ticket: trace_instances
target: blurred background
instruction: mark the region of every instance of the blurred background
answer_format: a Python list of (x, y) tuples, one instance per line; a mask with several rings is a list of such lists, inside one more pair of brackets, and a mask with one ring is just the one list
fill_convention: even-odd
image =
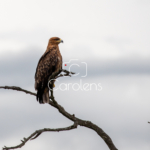
[[(85, 120), (89, 120), (96, 124), (106, 132), (112, 139), (114, 143), (119, 150), (125, 150), (129, 149), (136, 150), (150, 150), (150, 124), (146, 123), (150, 120), (150, 94), (149, 90), (150, 84), (150, 0), (104, 0), (42, 0), (0, 0), (0, 86), (17, 86), (35, 92), (34, 87), (34, 75), (38, 61), (46, 49), (49, 38), (55, 36), (59, 37), (65, 42), (59, 45), (64, 64), (63, 68), (67, 69), (70, 65), (68, 62), (73, 59), (78, 59), (75, 63), (81, 65), (81, 67), (75, 66), (70, 69), (80, 74), (77, 76), (61, 78), (56, 84), (56, 88), (60, 87), (62, 88), (55, 91), (55, 98), (69, 113), (73, 114), (77, 117)], [(0, 89), (0, 147), (7, 146), (14, 146), (19, 144), (21, 139), (28, 136), (37, 129), (48, 128), (54, 128), (70, 126), (72, 122), (64, 117), (54, 108), (46, 104), (41, 106), (37, 101), (35, 97), (21, 92)], [(76, 130), (56, 133), (44, 133), (35, 140), (28, 142), (21, 150), (39, 150), (43, 149), (64, 150), (84, 150), (99, 149), (108, 150), (107, 146), (101, 138), (92, 130), (79, 126)], [(82, 90), (82, 86), (86, 84), (95, 84), (87, 90)], [(100, 85), (100, 90), (97, 90), (95, 85)], [(70, 83), (72, 84), (69, 89), (65, 87)], [(87, 68), (84, 66), (82, 62), (86, 63)], [(87, 73), (85, 77), (82, 76)]]

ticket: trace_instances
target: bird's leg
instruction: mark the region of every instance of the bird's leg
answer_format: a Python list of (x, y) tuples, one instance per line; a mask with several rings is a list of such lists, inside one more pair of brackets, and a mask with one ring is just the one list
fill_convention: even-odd
[(55, 85), (53, 82), (53, 87), (54, 89)]
[(49, 85), (48, 86), (50, 90), (54, 90), (53, 89), (55, 86), (54, 81), (55, 83), (55, 79), (49, 81)]

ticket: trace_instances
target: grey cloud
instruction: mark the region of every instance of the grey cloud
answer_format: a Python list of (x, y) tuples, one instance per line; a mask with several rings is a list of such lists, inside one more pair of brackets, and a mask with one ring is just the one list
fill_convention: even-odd
[(111, 75), (116, 74), (120, 75), (131, 74), (149, 74), (150, 72), (150, 59), (148, 58), (141, 57), (135, 56), (129, 56), (127, 57), (115, 59), (105, 60), (92, 60), (88, 62), (89, 66), (88, 64), (89, 73), (91, 73), (93, 75)]
[[(8, 55), (4, 55), (0, 56), (0, 69), (1, 83), (5, 80), (6, 82), (12, 80), (16, 80), (15, 83), (22, 82), (29, 83), (30, 81), (34, 82), (34, 76), (37, 64), (39, 59), (44, 52), (44, 51), (34, 47), (35, 48), (29, 48), (20, 53), (13, 53)], [(101, 58), (84, 59), (84, 62), (87, 63), (87, 67), (88, 75), (90, 76), (94, 76), (109, 75), (116, 74), (120, 75), (127, 74), (149, 74), (150, 72), (150, 59), (148, 58), (141, 57), (132, 55), (133, 56), (127, 56), (123, 58), (113, 59), (107, 59), (105, 60)], [(85, 70), (84, 66), (81, 66), (80, 71), (84, 73), (86, 71)], [(76, 71), (77, 67), (73, 70), (71, 71)]]
[(38, 48), (30, 48), (25, 51), (21, 53), (17, 53), (7, 54), (3, 56), (1, 56), (0, 61), (0, 67), (1, 85), (4, 81), (8, 84), (16, 83), (16, 85), (23, 84), (24, 82), (27, 86), (28, 85), (34, 82), (34, 76), (36, 68), (38, 61), (42, 54), (42, 52), (38, 51)]

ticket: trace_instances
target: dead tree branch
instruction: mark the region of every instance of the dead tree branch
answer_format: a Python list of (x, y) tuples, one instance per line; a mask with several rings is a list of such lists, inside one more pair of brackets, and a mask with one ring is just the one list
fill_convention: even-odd
[[(74, 113), (73, 115), (72, 115), (67, 112), (62, 106), (58, 104), (53, 95), (53, 91), (51, 89), (51, 99), (53, 102), (55, 108), (57, 108), (60, 113), (72, 121), (77, 121), (78, 123), (78, 125), (86, 127), (92, 129), (96, 132), (97, 132), (97, 133), (105, 142), (109, 148), (111, 150), (117, 150), (117, 149), (113, 143), (110, 137), (100, 128), (96, 125), (89, 121), (78, 119), (80, 118), (75, 117)], [(50, 104), (52, 103), (48, 103), (52, 106), (54, 106)]]
[(36, 96), (36, 93), (31, 92), (23, 89), (19, 87), (13, 86), (0, 86), (1, 89), (9, 89), (19, 91), (26, 92), (24, 93), (32, 95)]
[[(70, 76), (71, 78), (71, 75), (76, 74), (74, 72), (70, 72), (66, 70), (62, 69), (59, 75), (57, 75), (57, 72), (52, 74), (49, 78), (48, 81), (50, 81), (52, 79), (56, 79), (60, 77), (66, 76)], [(64, 72), (64, 74), (61, 73)]]
[(21, 140), (21, 144), (18, 145), (13, 147), (8, 147), (4, 146), (3, 149), (4, 150), (15, 149), (23, 147), (29, 140), (31, 140), (35, 139), (44, 132), (51, 132), (49, 131), (54, 132), (64, 131), (71, 130), (77, 128), (78, 123), (76, 122), (78, 121), (74, 122), (74, 124), (68, 127), (62, 128), (58, 128), (54, 129), (46, 128), (38, 130), (33, 133), (28, 137), (27, 138), (23, 138), (23, 140)]
[[(30, 140), (32, 140), (36, 138), (42, 134), (43, 132), (52, 131), (60, 131), (71, 130), (77, 128), (78, 125), (83, 126), (89, 128), (93, 130), (102, 138), (109, 148), (111, 150), (118, 150), (113, 143), (110, 137), (99, 127), (93, 123), (89, 121), (78, 119), (80, 118), (75, 117), (74, 113), (73, 115), (72, 115), (65, 110), (55, 99), (53, 94), (53, 90), (51, 90), (51, 95), (49, 103), (52, 106), (58, 109), (59, 112), (70, 120), (74, 122), (75, 123), (71, 126), (64, 128), (51, 129), (47, 128), (35, 131), (35, 132), (31, 134), (28, 138), (24, 138), (24, 140), (22, 140), (22, 143), (16, 146), (12, 147), (4, 147), (3, 150), (6, 150), (20, 148), (25, 145), (26, 142)], [(23, 89), (19, 87), (13, 86), (0, 86), (0, 88), (6, 89), (10, 89), (25, 92), (26, 94), (30, 94), (36, 96), (36, 94), (29, 91)], [(75, 73), (70, 72), (66, 70), (61, 70), (64, 72), (65, 72), (65, 77)], [(57, 76), (56, 75), (55, 79), (59, 77), (60, 77), (64, 76), (64, 75), (61, 74)], [(55, 76), (52, 76), (48, 79), (51, 79)]]

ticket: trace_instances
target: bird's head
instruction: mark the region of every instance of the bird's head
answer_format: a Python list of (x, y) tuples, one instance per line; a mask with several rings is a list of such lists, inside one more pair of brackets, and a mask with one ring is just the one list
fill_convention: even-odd
[(63, 39), (62, 41), (59, 37), (53, 37), (49, 39), (49, 44), (58, 45), (59, 43), (63, 43)]

